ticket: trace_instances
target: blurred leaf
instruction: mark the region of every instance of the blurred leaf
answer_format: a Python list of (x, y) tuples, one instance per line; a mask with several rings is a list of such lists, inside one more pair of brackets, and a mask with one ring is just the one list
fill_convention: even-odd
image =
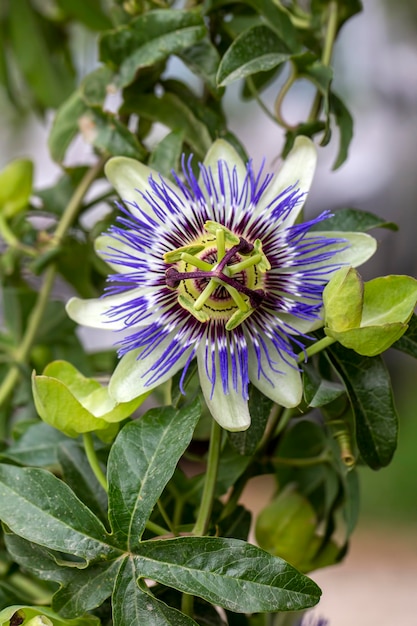
[(138, 586), (137, 580), (141, 573), (136, 568), (137, 563), (128, 557), (122, 562), (115, 584), (112, 604), (113, 626), (124, 626), (136, 624), (143, 624), (147, 626), (198, 626), (195, 621), (174, 608), (169, 606)]
[(195, 402), (191, 405), (179, 410), (169, 407), (151, 409), (138, 421), (127, 424), (121, 431), (111, 449), (108, 462), (109, 500), (109, 516), (115, 539), (122, 545), (131, 551), (137, 547), (148, 519), (156, 503), (166, 484), (173, 474), (179, 459), (189, 444), (201, 411), (199, 403)]
[(27, 207), (32, 192), (33, 178), (33, 165), (31, 161), (26, 159), (18, 159), (9, 163), (0, 173), (0, 215), (8, 220)]
[(84, 140), (92, 145), (106, 155), (113, 156), (125, 156), (143, 160), (146, 155), (146, 150), (139, 142), (130, 130), (111, 113), (103, 112), (97, 109), (90, 109), (83, 114), (79, 119), (79, 127)]
[(329, 218), (312, 227), (312, 231), (316, 230), (325, 231), (366, 232), (374, 228), (386, 228), (394, 231), (398, 230), (397, 225), (392, 222), (387, 222), (383, 219), (371, 213), (351, 208), (340, 209), (333, 215)]
[(332, 402), (345, 393), (344, 387), (339, 383), (324, 379), (320, 375), (310, 363), (302, 363), (303, 371), (303, 375), (304, 395), (307, 405), (313, 408), (324, 406)]
[(241, 79), (256, 73), (263, 71), (267, 71), (277, 66), (291, 58), (291, 53), (283, 40), (270, 28), (266, 26), (255, 26), (244, 32), (236, 38), (224, 55), (222, 59), (218, 70), (217, 79), (219, 86), (225, 86), (236, 80)]
[(78, 167), (64, 168), (61, 176), (53, 186), (35, 190), (36, 195), (42, 202), (42, 210), (55, 215), (62, 215), (67, 205), (77, 186), (87, 171), (87, 167), (83, 166)]
[(249, 400), (248, 405), (251, 418), (251, 423), (248, 429), (242, 432), (229, 432), (228, 437), (234, 448), (242, 455), (253, 455), (264, 433), (265, 429), (272, 406), (272, 401), (261, 393), (255, 386), (251, 385), (249, 392)]
[(292, 52), (297, 52), (301, 48), (298, 39), (298, 33), (286, 11), (284, 10), (274, 2), (270, 0), (241, 0), (247, 5), (251, 7), (261, 15), (265, 20), (270, 28), (272, 28)]
[(205, 125), (197, 119), (188, 104), (172, 93), (165, 93), (160, 97), (145, 94), (137, 96), (131, 93), (126, 98), (121, 109), (121, 114), (134, 112), (139, 115), (161, 123), (171, 129), (171, 130), (184, 133), (184, 139), (195, 152), (198, 157), (203, 158), (208, 150), (212, 142), (210, 135)]
[(34, 466), (37, 467), (56, 466), (58, 462), (58, 451), (60, 444), (68, 443), (68, 439), (61, 433), (47, 424), (41, 422), (30, 426), (22, 436), (13, 444), (0, 454), (0, 458), (4, 460), (9, 460), (20, 465)]
[(172, 171), (178, 171), (182, 151), (183, 137), (182, 131), (176, 131), (170, 133), (159, 142), (154, 150), (151, 154), (148, 164), (149, 166), (166, 178), (172, 179)]
[(404, 335), (398, 340), (394, 343), (392, 347), (405, 353), (417, 359), (417, 315), (414, 314), (410, 319), (408, 328)]
[(203, 40), (177, 54), (190, 69), (194, 73), (202, 79), (213, 94), (217, 97), (218, 93), (216, 77), (220, 61), (219, 53), (211, 42), (209, 38), (204, 38)]
[(180, 537), (167, 540), (146, 541), (139, 544), (136, 558), (137, 570), (141, 576), (175, 588), (182, 592), (199, 596), (209, 602), (240, 613), (265, 612), (284, 610), (296, 610), (314, 606), (319, 600), (321, 592), (317, 585), (281, 559), (274, 557), (250, 544), (234, 539), (211, 537)]
[(329, 97), (329, 101), (330, 113), (334, 115), (336, 123), (339, 129), (339, 151), (335, 162), (333, 166), (333, 170), (337, 169), (347, 160), (349, 146), (353, 136), (353, 119), (348, 109), (342, 100), (332, 92)]
[[(49, 37), (45, 36), (45, 27), (56, 28), (51, 22), (47, 22), (41, 15), (37, 13), (29, 0), (13, 0), (9, 5), (10, 33), (13, 50), (17, 63), (40, 104), (44, 107), (57, 108), (71, 93), (73, 86), (73, 72), (62, 55), (54, 53), (50, 46), (52, 31)], [(61, 34), (61, 53), (63, 48)]]
[(113, 71), (105, 66), (101, 66), (84, 77), (80, 87), (82, 98), (87, 105), (91, 107), (102, 107), (106, 96), (114, 90), (112, 83), (113, 75)]
[(309, 562), (315, 549), (314, 541), (316, 533), (317, 520), (314, 509), (305, 497), (296, 491), (291, 486), (287, 486), (259, 513), (256, 523), (256, 539), (259, 546), (274, 555), (279, 556), (289, 562), (300, 571), (307, 571)]
[(48, 145), (53, 159), (60, 164), (63, 160), (67, 150), (72, 141), (79, 132), (79, 119), (87, 112), (87, 107), (82, 97), (81, 93), (78, 89), (64, 102), (57, 112), (48, 139)]
[(112, 22), (102, 9), (102, 2), (99, 0), (56, 0), (58, 6), (66, 15), (83, 24), (92, 30), (98, 31), (108, 29), (112, 27)]
[(398, 418), (393, 399), (390, 377), (381, 357), (365, 357), (338, 345), (332, 345), (328, 350), (334, 365), (344, 382), (353, 408), (355, 419), (357, 444), (364, 462), (375, 470), (385, 466), (389, 464), (396, 449), (398, 429)]
[(110, 67), (118, 70), (115, 80), (116, 87), (124, 87), (133, 81), (136, 73), (140, 68), (150, 66), (170, 56), (194, 45), (205, 36), (206, 30), (203, 19), (197, 12), (174, 9), (162, 9), (149, 12), (134, 19), (130, 23), (102, 36), (100, 43), (100, 59)]

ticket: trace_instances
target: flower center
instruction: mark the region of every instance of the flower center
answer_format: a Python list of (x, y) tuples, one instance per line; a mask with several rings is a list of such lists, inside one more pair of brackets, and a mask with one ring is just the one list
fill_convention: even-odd
[(262, 251), (261, 241), (257, 240), (252, 244), (243, 238), (239, 237), (217, 222), (207, 221), (204, 226), (207, 233), (188, 246), (182, 247), (165, 254), (163, 259), (169, 264), (173, 265), (166, 270), (166, 284), (169, 288), (177, 290), (179, 304), (201, 322), (207, 322), (212, 319), (224, 320), (227, 331), (237, 327), (259, 307), (265, 297), (264, 284), (264, 273), (271, 268), (268, 260)]

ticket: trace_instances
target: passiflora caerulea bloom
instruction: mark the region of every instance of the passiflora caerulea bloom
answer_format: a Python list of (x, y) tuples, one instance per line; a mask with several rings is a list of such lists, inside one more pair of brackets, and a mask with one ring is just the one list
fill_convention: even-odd
[(124, 201), (117, 223), (97, 241), (96, 250), (116, 272), (109, 276), (109, 286), (103, 298), (84, 301), (74, 297), (66, 306), (70, 317), (82, 325), (111, 329), (120, 333), (119, 343), (121, 359), (109, 382), (109, 393), (116, 401), (125, 402), (166, 381), (196, 358), (202, 391), (213, 417), (227, 430), (244, 430), (249, 426), (248, 389), (250, 381), (272, 400), (286, 407), (298, 406), (302, 396), (302, 382), (296, 358), (303, 348), (302, 336), (321, 325), (322, 291), (332, 273), (346, 263), (355, 267), (368, 259), (375, 250), (375, 239), (363, 233), (309, 232), (312, 226), (325, 219), (326, 215), (305, 223), (296, 223), (315, 170), (316, 154), (313, 142), (300, 136), (277, 176), (254, 171), (251, 161), (245, 165), (232, 146), (222, 140), (215, 141), (195, 177), (190, 162), (183, 162), (182, 177), (175, 176), (175, 184), (133, 159), (118, 156), (107, 163), (106, 175)]

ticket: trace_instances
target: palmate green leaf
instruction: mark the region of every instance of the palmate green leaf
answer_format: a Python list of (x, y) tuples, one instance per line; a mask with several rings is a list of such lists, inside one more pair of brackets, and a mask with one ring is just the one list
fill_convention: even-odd
[(321, 592), (317, 585), (281, 559), (272, 556), (257, 547), (235, 539), (208, 537), (182, 537), (163, 541), (147, 541), (140, 544), (136, 552), (136, 567), (141, 576), (174, 588), (182, 592), (198, 596), (209, 602), (239, 613), (290, 611), (307, 608), (315, 605), (319, 600)]
[(127, 25), (103, 35), (100, 42), (100, 59), (110, 67), (118, 70), (115, 79), (115, 85), (120, 88), (129, 85), (134, 79), (137, 71), (141, 68), (150, 66), (194, 45), (206, 35), (206, 27), (200, 14), (193, 11), (186, 11), (175, 9), (163, 9), (149, 12), (134, 19)]
[(116, 581), (112, 600), (113, 618), (114, 626), (138, 625), (143, 624), (147, 626), (198, 626), (195, 621), (174, 608), (168, 606), (148, 592), (138, 586), (137, 581), (141, 574), (136, 570), (137, 562), (127, 556), (120, 569)]
[(137, 95), (131, 92), (125, 95), (125, 99), (120, 111), (122, 115), (127, 113), (128, 114), (133, 112), (150, 120), (161, 123), (174, 131), (179, 131), (183, 132), (185, 140), (199, 158), (203, 158), (211, 145), (212, 140), (207, 128), (196, 116), (186, 102), (173, 93), (165, 93), (160, 97), (150, 94), (141, 94)]
[(62, 587), (54, 594), (52, 605), (54, 610), (58, 611), (63, 617), (72, 618), (101, 606), (104, 601), (111, 596), (114, 587), (114, 583), (120, 567), (123, 562), (123, 558), (122, 558), (95, 564), (86, 569), (70, 568), (65, 568), (64, 573), (65, 577), (61, 579)]
[(222, 58), (217, 75), (217, 81), (219, 86), (226, 86), (236, 80), (245, 78), (255, 73), (271, 70), (291, 58), (292, 54), (284, 42), (269, 26), (257, 25), (245, 31), (237, 37)]
[(67, 485), (50, 473), (42, 469), (24, 468), (5, 465), (0, 465), (0, 518), (12, 531), (28, 540), (54, 550), (61, 551), (88, 560), (117, 555), (118, 551), (110, 544), (110, 538), (102, 524), (74, 494)]
[(384, 363), (380, 357), (363, 357), (350, 350), (334, 344), (329, 350), (330, 358), (345, 384), (351, 402), (355, 417), (357, 445), (364, 461), (367, 465), (376, 470), (389, 464), (396, 449), (398, 429), (398, 417), (394, 403), (389, 374)]
[(110, 452), (108, 463), (109, 501), (109, 517), (115, 538), (120, 545), (133, 551), (138, 545), (146, 523), (156, 503), (166, 484), (173, 474), (178, 461), (191, 441), (192, 435), (200, 415), (200, 407), (197, 401), (192, 404), (179, 410), (169, 407), (156, 408), (149, 411), (138, 421), (127, 424), (119, 434)]
[[(0, 626), (8, 626), (19, 623), (12, 620), (13, 616), (16, 612), (19, 612), (19, 618), (25, 619), (24, 623), (26, 624), (29, 620), (38, 616), (44, 616), (49, 619), (54, 626), (100, 626), (100, 619), (92, 615), (84, 616), (71, 620), (64, 619), (54, 611), (47, 607), (38, 607), (23, 605), (14, 605), (3, 609), (0, 613)], [(39, 626), (42, 626), (43, 621), (39, 621)]]
[(375, 228), (386, 228), (394, 231), (398, 230), (398, 226), (392, 222), (388, 222), (372, 213), (351, 208), (348, 208), (339, 210), (329, 218), (312, 227), (311, 230), (328, 231), (363, 232), (367, 232)]

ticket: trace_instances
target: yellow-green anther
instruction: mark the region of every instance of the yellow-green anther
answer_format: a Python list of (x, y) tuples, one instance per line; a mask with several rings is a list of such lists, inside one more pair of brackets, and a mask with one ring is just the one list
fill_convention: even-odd
[(237, 310), (230, 318), (227, 322), (225, 327), (227, 331), (233, 330), (237, 327), (246, 319), (253, 313), (254, 309), (248, 307), (248, 310), (246, 311)]
[(217, 262), (220, 262), (223, 258), (225, 254), (226, 250), (225, 243), (225, 235), (223, 230), (218, 228), (216, 231), (217, 254)]
[(194, 304), (194, 308), (198, 311), (203, 307), (205, 303), (218, 286), (218, 283), (212, 278), (207, 285), (201, 293), (197, 299)]
[(271, 266), (267, 258), (263, 252), (262, 249), (262, 242), (258, 239), (256, 239), (254, 243), (254, 251), (258, 254), (260, 254), (262, 258), (260, 262), (259, 262), (257, 266), (260, 271), (264, 273), (265, 272), (270, 270)]
[(259, 254), (254, 254), (256, 255), (251, 256), (235, 264), (228, 267), (228, 271), (229, 275), (233, 276), (234, 274), (238, 273), (247, 268), (260, 263), (263, 259), (263, 255)]
[(173, 263), (177, 262), (181, 260), (181, 255), (184, 253), (188, 253), (189, 255), (193, 255), (197, 254), (202, 251), (206, 247), (202, 244), (198, 244), (194, 245), (180, 247), (172, 251), (168, 252), (163, 255), (165, 262), (169, 263)]
[(212, 265), (188, 253), (183, 252), (185, 253), (182, 253), (180, 258), (181, 260), (190, 264), (204, 271), (210, 271), (214, 268), (213, 267)]
[(240, 243), (239, 237), (237, 236), (228, 229), (221, 224), (214, 221), (207, 220), (204, 225), (205, 230), (211, 234), (216, 235), (218, 230), (223, 230), (226, 242), (232, 245), (236, 245)]
[(210, 320), (210, 316), (206, 313), (195, 309), (195, 301), (190, 300), (181, 294), (178, 297), (178, 301), (180, 305), (192, 315), (200, 322), (205, 323)]

